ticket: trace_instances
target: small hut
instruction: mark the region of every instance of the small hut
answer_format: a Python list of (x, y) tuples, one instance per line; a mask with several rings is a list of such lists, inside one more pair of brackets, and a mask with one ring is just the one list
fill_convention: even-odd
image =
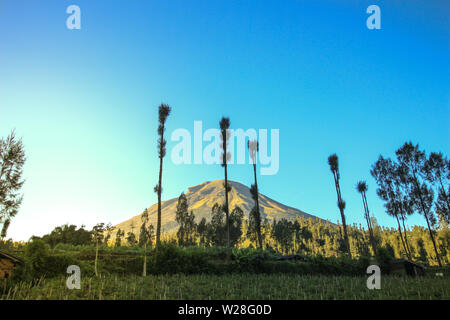
[(396, 259), (398, 260), (394, 260), (390, 261), (390, 273), (392, 274), (407, 275), (415, 277), (413, 276), (421, 276), (425, 274), (425, 272), (424, 268), (420, 265), (416, 263), (407, 260), (401, 259)]
[(18, 258), (10, 254), (3, 251), (0, 251), (0, 279), (6, 279), (12, 276), (14, 269), (17, 265), (22, 263), (22, 261)]

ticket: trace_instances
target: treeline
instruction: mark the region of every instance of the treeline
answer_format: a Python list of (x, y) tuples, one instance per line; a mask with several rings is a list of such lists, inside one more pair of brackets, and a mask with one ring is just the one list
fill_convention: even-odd
[[(316, 219), (301, 217), (294, 221), (282, 220), (270, 222), (265, 219), (261, 225), (262, 242), (264, 249), (270, 252), (277, 252), (283, 254), (296, 254), (312, 256), (339, 257), (346, 255), (346, 248), (343, 235), (342, 225)], [(163, 234), (161, 239), (163, 243), (172, 243), (181, 246), (218, 247), (226, 245), (224, 213), (217, 203), (211, 211), (211, 219), (208, 223), (204, 218), (198, 224), (192, 219), (193, 215), (185, 210), (176, 212), (180, 226), (178, 232), (173, 234)], [(409, 241), (409, 246), (412, 260), (418, 262), (429, 265), (437, 265), (433, 244), (426, 228), (419, 225), (405, 231)], [(89, 231), (82, 227), (78, 228), (72, 225), (65, 225), (54, 229), (51, 233), (40, 238), (52, 248), (59, 248), (61, 243), (80, 246), (97, 244), (93, 241), (94, 230)], [(242, 210), (236, 206), (230, 215), (231, 224), (230, 233), (230, 243), (237, 248), (258, 248), (258, 237), (249, 224), (249, 219), (245, 219)], [(373, 234), (377, 248), (385, 248), (392, 257), (399, 258), (408, 258), (408, 254), (405, 250), (398, 232), (395, 228), (389, 228), (377, 225), (376, 218), (372, 218)], [(347, 226), (352, 258), (376, 256), (371, 244), (369, 231), (360, 225)], [(112, 232), (105, 232), (104, 236), (99, 242), (99, 247), (144, 247), (145, 243), (141, 232), (140, 237), (131, 232), (124, 238), (115, 238), (111, 237)], [(450, 261), (450, 232), (447, 226), (435, 230), (435, 238), (445, 264)], [(155, 246), (154, 237), (149, 237), (147, 244), (150, 248)], [(183, 194), (179, 200), (179, 204), (185, 203), (185, 198)], [(123, 234), (121, 230), (114, 231)], [(180, 208), (185, 208), (183, 204)]]

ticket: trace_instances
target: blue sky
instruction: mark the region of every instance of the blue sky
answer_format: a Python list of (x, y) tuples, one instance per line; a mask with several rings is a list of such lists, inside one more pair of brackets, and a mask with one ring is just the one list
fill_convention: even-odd
[[(347, 203), (346, 215), (348, 223), (363, 223), (361, 198), (354, 188), (357, 180), (368, 180), (368, 204), (381, 225), (394, 226), (396, 221), (386, 215), (369, 170), (379, 155), (390, 156), (405, 141), (412, 140), (426, 150), (449, 154), (449, 3), (442, 1), (172, 1), (20, 1), (0, 0), (0, 136), (5, 136), (14, 128), (23, 139), (28, 159), (25, 168), (24, 204), (10, 226), (9, 236), (24, 241), (32, 235), (41, 235), (64, 223), (91, 226), (97, 222), (122, 222), (157, 201), (153, 188), (157, 181), (158, 163), (156, 148), (157, 106), (162, 102), (169, 103), (174, 110), (167, 122), (167, 135), (180, 127), (193, 131), (193, 121), (202, 120), (204, 129), (217, 127), (221, 116), (230, 116), (232, 128), (280, 129), (280, 170), (275, 176), (259, 176), (260, 191), (278, 201), (334, 222), (339, 218), (333, 181), (327, 162), (328, 154), (337, 153), (340, 159), (342, 194)], [(175, 143), (169, 141), (164, 173), (163, 200), (175, 197), (190, 186), (224, 177), (221, 166), (172, 164), (169, 154)], [(81, 7), (81, 30), (68, 30), (66, 9), (71, 3)], [(381, 30), (368, 30), (366, 7), (375, 3), (381, 8)], [(230, 179), (250, 185), (253, 176), (249, 166), (235, 165), (230, 168)], [(424, 224), (424, 218), (416, 213), (407, 224)]]

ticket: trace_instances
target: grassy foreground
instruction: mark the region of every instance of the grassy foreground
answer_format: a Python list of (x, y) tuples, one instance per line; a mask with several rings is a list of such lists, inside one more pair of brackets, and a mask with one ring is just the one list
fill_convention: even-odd
[(158, 300), (173, 299), (199, 299), (203, 300), (252, 299), (277, 299), (281, 300), (304, 299), (413, 299), (450, 299), (450, 279), (446, 277), (435, 278), (431, 277), (416, 278), (389, 276), (382, 276), (380, 290), (367, 290), (365, 277), (335, 276), (277, 275), (259, 275), (243, 274), (219, 276), (215, 275), (151, 275), (144, 278), (136, 276), (120, 276), (114, 275), (108, 276), (84, 278), (80, 290), (70, 290), (66, 288), (66, 278), (42, 279), (34, 285), (29, 282), (21, 282), (8, 288), (3, 283), (0, 292), (0, 300), (7, 299), (71, 299), (88, 299), (92, 300), (121, 299), (154, 299)]

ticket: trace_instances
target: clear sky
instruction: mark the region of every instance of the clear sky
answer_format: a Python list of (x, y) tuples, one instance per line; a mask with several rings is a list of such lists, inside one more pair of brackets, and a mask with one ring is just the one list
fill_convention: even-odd
[[(379, 155), (390, 156), (405, 141), (412, 140), (427, 151), (440, 151), (449, 156), (449, 1), (324, 1), (293, 1), (171, 0), (133, 1), (70, 0), (40, 1), (0, 0), (0, 136), (5, 137), (14, 127), (25, 143), (27, 159), (25, 170), (24, 201), (18, 216), (12, 221), (8, 236), (25, 241), (32, 235), (41, 235), (64, 223), (92, 226), (98, 222), (118, 223), (138, 214), (158, 200), (152, 189), (157, 182), (159, 168), (156, 148), (157, 106), (163, 101), (174, 108), (167, 122), (167, 135), (179, 128), (186, 128), (192, 133), (194, 120), (202, 120), (204, 129), (217, 127), (222, 114), (231, 117), (231, 128), (280, 129), (280, 166), (277, 175), (259, 177), (260, 192), (282, 203), (335, 222), (339, 219), (333, 180), (327, 162), (328, 155), (336, 152), (340, 158), (341, 189), (347, 204), (346, 214), (348, 223), (363, 223), (361, 198), (354, 188), (357, 180), (368, 180), (368, 204), (381, 225), (394, 226), (396, 221), (386, 215), (369, 170)], [(177, 143), (169, 141), (164, 171), (163, 200), (175, 197), (192, 185), (223, 178), (223, 169), (218, 165), (174, 165), (170, 159), (171, 148)], [(252, 173), (249, 165), (232, 165), (229, 171), (229, 179), (251, 185)], [(81, 7), (81, 30), (68, 30), (66, 9), (71, 3)], [(366, 8), (374, 3), (381, 8), (381, 30), (368, 30)], [(424, 218), (416, 213), (407, 224), (424, 224)]]

